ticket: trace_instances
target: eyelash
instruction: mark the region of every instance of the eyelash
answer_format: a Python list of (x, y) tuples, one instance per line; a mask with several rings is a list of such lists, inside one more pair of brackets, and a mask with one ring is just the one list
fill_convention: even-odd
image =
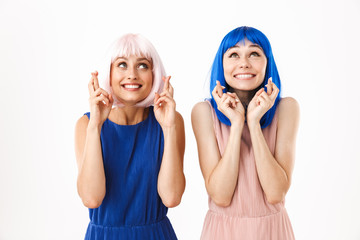
[[(138, 66), (138, 68), (140, 68), (143, 69), (141, 68), (148, 69), (148, 65), (144, 63), (140, 63)], [(122, 62), (118, 64), (118, 67), (122, 68), (126, 68), (127, 66), (128, 65), (124, 62)]]
[(260, 56), (260, 54), (256, 52), (252, 52), (250, 55), (250, 56), (254, 54), (255, 54), (256, 57)]
[[(257, 52), (251, 52), (249, 56), (255, 55), (253, 56), (258, 57), (261, 55)], [(229, 56), (229, 58), (238, 57), (240, 56), (236, 53), (231, 53)]]
[(139, 66), (139, 67), (144, 66), (145, 69), (148, 69), (148, 65), (144, 63), (140, 63)]
[[(124, 62), (122, 62), (118, 64), (118, 67), (122, 67), (120, 68), (125, 67), (126, 69), (127, 65), (125, 62)], [(121, 66), (124, 65), (126, 66)]]

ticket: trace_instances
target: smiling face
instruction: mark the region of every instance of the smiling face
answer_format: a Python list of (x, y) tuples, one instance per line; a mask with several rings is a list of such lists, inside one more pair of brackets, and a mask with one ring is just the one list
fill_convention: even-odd
[(223, 63), (224, 73), (225, 79), (228, 85), (235, 90), (247, 91), (251, 91), (257, 88), (261, 85), (264, 80), (267, 63), (267, 59), (263, 51), (259, 45), (253, 43), (246, 39), (244, 42), (240, 42), (233, 47), (228, 49), (223, 56)]
[(132, 106), (146, 98), (149, 94), (152, 88), (153, 77), (152, 68), (152, 61), (142, 56), (131, 55), (127, 57), (120, 57), (114, 60), (111, 66), (110, 77), (110, 81), (111, 87), (116, 98), (126, 106)]

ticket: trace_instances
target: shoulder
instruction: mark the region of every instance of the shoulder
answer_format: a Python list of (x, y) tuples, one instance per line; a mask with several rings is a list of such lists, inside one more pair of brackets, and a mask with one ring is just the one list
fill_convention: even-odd
[(89, 118), (87, 114), (84, 114), (83, 116), (78, 119), (75, 126), (75, 130), (77, 133), (86, 130), (87, 127), (89, 122)]
[(197, 102), (199, 103), (195, 104), (192, 110), (191, 117), (192, 115), (192, 119), (196, 119), (200, 117), (206, 117), (204, 118), (211, 116), (211, 106), (208, 101), (203, 101), (201, 102)]
[(299, 110), (299, 105), (296, 99), (295, 99), (291, 97), (284, 97), (286, 98), (281, 98), (281, 101), (280, 99), (278, 107), (281, 109), (281, 108), (286, 109), (290, 109)]
[(175, 115), (176, 126), (180, 126), (179, 131), (183, 132), (185, 131), (184, 128), (185, 128), (184, 125), (184, 120), (181, 114), (177, 111), (176, 112), (176, 117)]
[(195, 104), (192, 110), (191, 117), (192, 126), (195, 133), (199, 133), (208, 134), (212, 131), (214, 122), (213, 124), (212, 106), (206, 101), (205, 101)]
[(294, 98), (290, 97), (285, 97), (287, 98), (282, 98), (280, 102), (279, 103), (277, 111), (278, 111), (278, 128), (277, 132), (282, 135), (285, 134), (286, 138), (288, 138), (291, 136), (295, 136), (299, 125), (300, 113), (300, 108), (298, 103)]
[(177, 122), (181, 122), (184, 123), (184, 121), (182, 116), (177, 110), (176, 112), (176, 120)]
[(282, 119), (286, 118), (289, 119), (289, 118), (298, 119), (300, 114), (300, 108), (298, 103), (297, 100), (291, 97), (285, 97), (280, 100), (278, 106), (278, 110), (279, 120)]

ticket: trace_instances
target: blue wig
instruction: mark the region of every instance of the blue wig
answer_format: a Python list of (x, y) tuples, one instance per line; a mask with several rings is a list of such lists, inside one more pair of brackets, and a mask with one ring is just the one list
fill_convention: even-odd
[(224, 74), (223, 63), (223, 56), (226, 51), (230, 48), (234, 46), (238, 43), (246, 39), (255, 44), (259, 45), (263, 50), (267, 59), (267, 63), (264, 80), (260, 87), (266, 89), (265, 85), (267, 84), (269, 78), (272, 77), (272, 81), (279, 89), (279, 93), (272, 108), (268, 110), (260, 120), (261, 128), (267, 127), (271, 122), (275, 113), (277, 105), (280, 99), (281, 88), (281, 84), (280, 79), (273, 55), (270, 43), (266, 36), (263, 33), (256, 29), (251, 27), (242, 26), (231, 31), (224, 37), (222, 41), (215, 57), (211, 71), (210, 83), (210, 87), (211, 103), (216, 112), (218, 119), (223, 123), (230, 126), (231, 124), (230, 120), (222, 113), (218, 110), (217, 105), (212, 95), (212, 91), (216, 85), (216, 81), (218, 80), (222, 86), (225, 86), (224, 92), (226, 93), (229, 89), (229, 87), (225, 80)]

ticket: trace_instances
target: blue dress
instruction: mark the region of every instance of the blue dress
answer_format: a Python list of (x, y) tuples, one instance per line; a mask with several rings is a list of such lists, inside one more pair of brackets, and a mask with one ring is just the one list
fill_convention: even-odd
[[(162, 130), (154, 115), (153, 107), (150, 107), (148, 117), (143, 121), (135, 125), (119, 125), (107, 119), (104, 123), (101, 130), (101, 139), (102, 151), (106, 181), (106, 194), (101, 205), (95, 209), (89, 209), (90, 222), (88, 226), (85, 238), (87, 240), (97, 240), (101, 239), (108, 240), (132, 240), (136, 239), (147, 240), (173, 240), (177, 238), (169, 220), (166, 215), (168, 209), (162, 202), (157, 190), (157, 181), (163, 154), (164, 144), (164, 139)], [(90, 118), (90, 113), (85, 114)]]

